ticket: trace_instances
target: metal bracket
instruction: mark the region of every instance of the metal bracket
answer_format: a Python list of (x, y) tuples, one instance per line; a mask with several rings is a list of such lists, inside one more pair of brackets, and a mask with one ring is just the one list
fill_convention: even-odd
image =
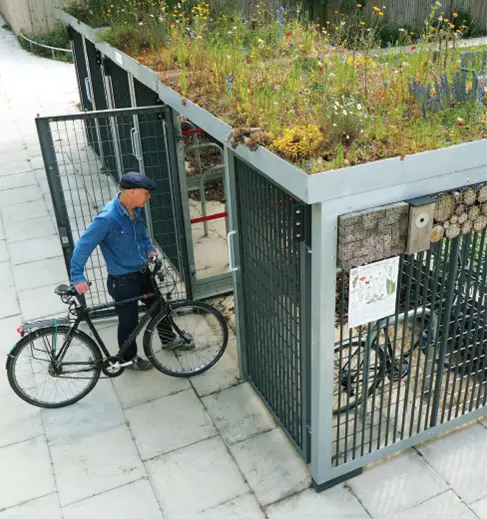
[(304, 208), (300, 205), (293, 208), (293, 230), (294, 238), (302, 242), (305, 238), (304, 219)]
[(95, 55), (96, 63), (99, 65), (103, 64), (102, 63), (102, 55), (100, 51), (98, 50), (95, 51)]

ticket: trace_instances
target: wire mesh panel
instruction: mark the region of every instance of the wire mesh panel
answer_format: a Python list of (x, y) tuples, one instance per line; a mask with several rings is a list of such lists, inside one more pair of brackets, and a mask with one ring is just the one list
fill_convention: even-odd
[[(134, 109), (103, 112), (102, 118), (97, 112), (37, 119), (38, 130), (56, 217), (67, 262), (68, 269), (73, 246), (105, 204), (115, 197), (119, 190), (118, 184), (108, 172), (104, 164), (96, 154), (86, 136), (85, 125), (86, 120), (96, 120), (102, 131), (109, 134), (114, 123), (124, 131), (133, 127), (134, 115), (138, 116), (141, 125), (148, 125), (147, 137), (140, 138), (139, 146), (144, 147), (144, 139), (153, 139), (164, 125), (164, 106)], [(88, 279), (93, 283), (87, 298), (88, 304), (104, 303), (111, 300), (106, 289), (107, 269), (100, 249), (96, 248), (88, 261), (85, 271)], [(171, 291), (174, 298), (184, 297), (186, 293), (187, 272), (177, 267), (166, 251), (163, 243), (159, 242), (151, 226), (151, 222), (147, 222), (149, 235), (153, 237), (153, 243), (159, 248), (166, 265), (167, 278), (164, 287), (166, 292)], [(172, 208), (163, 212), (172, 221), (166, 224), (162, 222), (167, 233), (173, 235), (166, 241), (173, 243), (179, 239), (178, 235), (183, 234), (177, 216), (181, 212), (181, 208), (175, 208), (175, 197), (158, 201), (156, 204), (170, 203)], [(146, 156), (149, 166), (147, 171), (156, 182), (162, 180), (156, 172), (168, 172), (168, 158), (165, 150), (161, 155), (154, 153)], [(167, 188), (171, 191), (178, 190), (178, 183), (165, 178)], [(166, 141), (158, 139), (158, 145), (166, 150), (167, 145)], [(177, 256), (177, 265), (184, 265), (185, 261), (181, 256)], [(179, 248), (176, 253), (182, 255), (185, 248)], [(148, 146), (154, 148), (152, 141)], [(171, 250), (171, 255), (176, 254)]]
[(338, 276), (335, 343), (332, 465), (337, 466), (361, 457), (485, 406), (487, 402), (487, 337), (486, 330), (487, 246), (485, 231), (433, 244), (430, 251), (401, 257), (396, 315), (364, 326), (349, 329), (347, 323), (349, 273), (341, 272)]
[[(185, 237), (183, 233), (177, 233), (175, 227), (174, 208), (182, 203), (177, 194), (171, 187), (172, 182), (168, 156), (166, 124), (162, 119), (162, 113), (155, 113), (137, 117), (137, 131), (140, 136), (141, 152), (143, 159), (144, 174), (157, 181), (160, 188), (158, 192), (153, 194), (149, 207), (154, 237), (165, 251), (168, 257), (179, 271), (188, 267), (179, 263), (182, 258), (187, 258), (180, 253), (186, 248)], [(151, 106), (160, 102), (156, 93), (138, 81), (134, 79), (134, 89), (137, 106)], [(177, 202), (173, 197), (178, 197)]]
[(303, 339), (304, 318), (301, 307), (302, 249), (304, 235), (296, 231), (298, 221), (308, 209), (244, 162), (236, 159), (235, 164), (236, 194), (240, 248), (241, 286), (239, 292), (243, 295), (241, 312), (243, 341), (246, 375), (305, 457), (306, 429), (306, 417), (305, 394), (307, 390), (305, 361), (307, 344)]

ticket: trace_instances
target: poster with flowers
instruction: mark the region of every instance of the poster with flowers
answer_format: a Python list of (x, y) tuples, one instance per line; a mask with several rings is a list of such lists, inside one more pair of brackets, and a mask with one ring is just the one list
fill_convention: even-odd
[(352, 269), (350, 273), (349, 320), (348, 326), (351, 328), (370, 323), (394, 314), (396, 307), (396, 301), (398, 281), (399, 261), (399, 257), (389, 258), (389, 259)]

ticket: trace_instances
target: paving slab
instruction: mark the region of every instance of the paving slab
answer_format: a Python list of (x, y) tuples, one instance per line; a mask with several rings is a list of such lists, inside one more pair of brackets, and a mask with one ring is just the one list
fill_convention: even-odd
[(268, 410), (252, 388), (249, 383), (244, 383), (219, 392), (202, 399), (204, 405), (226, 443), (233, 444), (244, 440), (251, 436), (275, 428), (275, 423)]
[(84, 519), (91, 518), (95, 519), (99, 518), (108, 519), (133, 519), (137, 517), (144, 519), (164, 519), (160, 507), (150, 483), (148, 479), (143, 479), (127, 484), (105, 492), (90, 498), (84, 499), (73, 504), (63, 507), (62, 511), (63, 515), (63, 519)]
[(13, 221), (3, 219), (7, 241), (9, 243), (37, 238), (45, 236), (49, 236), (56, 235), (56, 231), (53, 222), (49, 216), (43, 216), (31, 218), (33, 214), (29, 213), (29, 218)]
[(9, 261), (9, 254), (6, 242), (4, 239), (0, 239), (0, 263)]
[(229, 454), (221, 438), (215, 437), (172, 452), (146, 462), (147, 469), (163, 512), (165, 519), (179, 519), (189, 517), (203, 511), (220, 505), (242, 495), (247, 494), (249, 490), (235, 462)]
[(14, 280), (11, 267), (9, 261), (5, 261), (0, 263), (0, 287), (5, 288), (14, 287)]
[(0, 176), (0, 191), (6, 190), (10, 190), (14, 188), (22, 188), (28, 186), (34, 186), (38, 185), (38, 181), (35, 172), (27, 172), (11, 175), (6, 175)]
[[(11, 222), (19, 222), (22, 220), (30, 220), (48, 217), (48, 206), (44, 199), (40, 199), (27, 203), (29, 204), (24, 204), (8, 206), (0, 209), (1, 216), (5, 225)], [(42, 229), (43, 223), (41, 219), (40, 226), (40, 232)], [(34, 222), (30, 222), (26, 225), (34, 226)], [(36, 238), (35, 234), (34, 236), (29, 236), (29, 238)], [(40, 234), (42, 237), (44, 234)]]
[(30, 440), (5, 447), (0, 449), (0, 487), (0, 509), (14, 506), (33, 499), (53, 493), (55, 489), (55, 484), (52, 466), (46, 441), (44, 437), (40, 436)]
[(128, 409), (125, 412), (128, 421), (141, 455), (144, 460), (163, 454), (207, 438), (216, 434), (216, 430), (204, 408), (193, 392), (188, 390)]
[[(171, 377), (161, 373), (156, 370), (156, 368), (142, 374), (128, 370), (125, 371), (122, 376), (113, 379), (113, 383), (118, 396), (123, 408), (126, 409), (186, 390), (191, 388), (189, 381), (183, 378)], [(110, 331), (114, 338), (113, 342), (116, 343), (116, 327), (112, 327)]]
[(4, 447), (11, 444), (26, 441), (44, 434), (41, 416), (41, 409), (26, 403), (17, 396), (12, 390), (10, 394), (0, 397), (0, 415), (2, 418), (0, 421), (0, 447)]
[(369, 519), (370, 517), (350, 490), (343, 485), (339, 485), (320, 493), (315, 492), (313, 489), (308, 489), (267, 507), (266, 512), (269, 519), (322, 519), (326, 518), (341, 519)]
[(15, 205), (41, 199), (43, 198), (43, 196), (38, 185), (28, 185), (23, 187), (18, 187), (11, 189), (0, 190), (0, 207), (12, 206)]
[(366, 470), (360, 475), (350, 480), (349, 484), (354, 494), (373, 518), (387, 518), (410, 509), (448, 489), (446, 482), (440, 477), (416, 451), (411, 449), (383, 463), (378, 464)]
[(193, 516), (191, 516), (191, 519), (267, 519), (258, 502), (252, 494), (247, 494), (231, 500), (216, 507), (200, 512)]
[(29, 501), (17, 506), (4, 510), (1, 515), (2, 519), (63, 519), (57, 493), (54, 493)]
[[(28, 240), (10, 243), (8, 245), (8, 252), (11, 263), (13, 266), (45, 259), (60, 257), (62, 256), (62, 249), (58, 235), (52, 235)], [(0, 243), (0, 251), (1, 249), (1, 242)]]
[(451, 489), (437, 496), (436, 496), (405, 512), (392, 516), (392, 519), (428, 519), (432, 518), (453, 519), (477, 519), (476, 514), (469, 509), (465, 503), (461, 501), (457, 495)]
[[(16, 288), (19, 292), (25, 290), (37, 288), (44, 286), (49, 286), (53, 288), (61, 283), (69, 283), (69, 276), (66, 270), (66, 265), (63, 257), (56, 257), (58, 258), (45, 259), (17, 265), (13, 266), (13, 273), (15, 280), (15, 284)], [(0, 280), (1, 278), (1, 270), (0, 272)]]
[(2, 303), (0, 306), (0, 319), (17, 315), (20, 313), (19, 305), (18, 303), (17, 296), (14, 286), (9, 288), (0, 288), (0, 300)]
[(465, 502), (472, 503), (487, 495), (487, 474), (484, 468), (487, 463), (487, 429), (477, 423), (451, 433), (443, 437), (419, 446), (418, 449), (429, 464), (452, 488)]
[(91, 393), (81, 400), (73, 405), (58, 409), (43, 409), (42, 413), (47, 439), (51, 445), (64, 445), (81, 438), (90, 436), (98, 432), (123, 424), (126, 419), (112, 384), (110, 380), (100, 380)]
[[(240, 373), (236, 360), (229, 351), (226, 351), (220, 360), (211, 369), (204, 373), (191, 378), (191, 383), (197, 394), (201, 397), (205, 396), (235, 385), (241, 382)], [(230, 343), (227, 348), (228, 350), (230, 347)]]
[(75, 502), (141, 479), (146, 473), (128, 428), (125, 425), (99, 432), (66, 445), (55, 445), (51, 447), (51, 453), (61, 506), (65, 506)]
[(310, 476), (302, 460), (281, 429), (275, 429), (268, 432), (257, 435), (247, 440), (231, 446), (230, 449), (241, 470), (261, 505), (266, 506), (309, 487), (311, 481)]
[[(67, 305), (62, 302), (61, 298), (54, 293), (55, 286), (46, 286), (38, 288), (21, 291), (18, 294), (22, 318), (25, 321), (51, 316), (66, 315), (68, 309)], [(17, 308), (15, 314), (19, 313)]]

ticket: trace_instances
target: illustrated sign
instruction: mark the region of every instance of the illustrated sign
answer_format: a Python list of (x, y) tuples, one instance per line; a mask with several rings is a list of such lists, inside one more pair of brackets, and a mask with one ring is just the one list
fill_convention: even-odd
[(396, 301), (398, 280), (399, 264), (399, 256), (352, 269), (350, 273), (349, 302), (349, 321), (348, 326), (351, 328), (370, 323), (394, 314), (396, 309)]

